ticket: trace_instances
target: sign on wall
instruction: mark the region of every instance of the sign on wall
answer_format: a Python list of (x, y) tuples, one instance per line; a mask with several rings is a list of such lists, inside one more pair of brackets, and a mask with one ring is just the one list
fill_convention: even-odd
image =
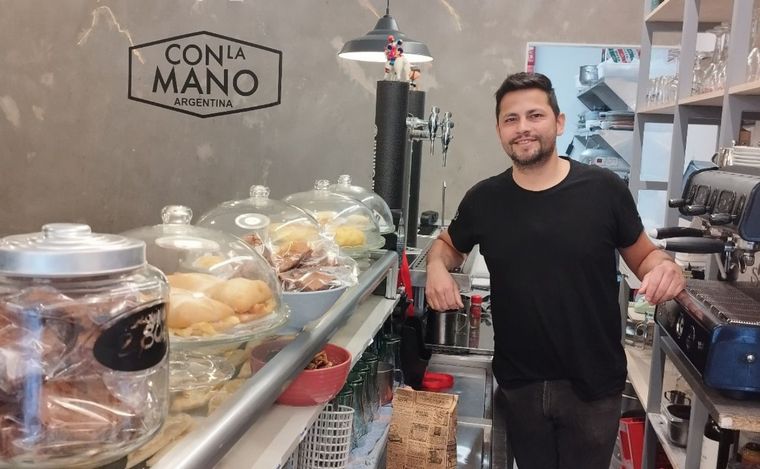
[(129, 48), (129, 99), (198, 117), (204, 118), (249, 111), (278, 105), (281, 101), (282, 52), (275, 49), (206, 31), (202, 31), (133, 46)]

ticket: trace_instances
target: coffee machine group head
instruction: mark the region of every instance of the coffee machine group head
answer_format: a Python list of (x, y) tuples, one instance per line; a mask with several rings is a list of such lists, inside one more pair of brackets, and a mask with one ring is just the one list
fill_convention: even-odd
[(752, 167), (731, 166), (722, 168), (704, 168), (691, 173), (687, 178), (681, 198), (669, 200), (669, 206), (678, 209), (682, 215), (695, 218), (698, 222), (696, 227), (686, 228), (675, 227), (656, 230), (656, 237), (664, 240), (661, 244), (667, 251), (708, 254), (713, 253), (721, 255), (719, 280), (736, 280), (738, 274), (746, 271), (755, 261), (755, 252), (760, 250), (760, 170)]

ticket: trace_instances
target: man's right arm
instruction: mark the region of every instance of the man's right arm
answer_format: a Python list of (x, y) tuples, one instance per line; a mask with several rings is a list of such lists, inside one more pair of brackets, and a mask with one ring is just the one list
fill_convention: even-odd
[(426, 269), (427, 277), (425, 294), (429, 305), (433, 310), (442, 311), (463, 307), (459, 287), (449, 271), (460, 265), (466, 256), (456, 249), (447, 231), (443, 231), (433, 243), (428, 253)]

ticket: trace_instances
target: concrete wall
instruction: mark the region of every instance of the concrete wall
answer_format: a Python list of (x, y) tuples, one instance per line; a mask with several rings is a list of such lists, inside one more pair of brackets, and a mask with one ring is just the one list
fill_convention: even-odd
[[(359, 185), (370, 185), (374, 112), (374, 82), (382, 76), (382, 65), (343, 61), (335, 55), (345, 41), (367, 32), (383, 12), (384, 2), (372, 0), (65, 0), (0, 0), (0, 235), (35, 230), (43, 223), (55, 221), (84, 221), (103, 231), (115, 231), (158, 222), (161, 206), (171, 203), (188, 204), (198, 215), (221, 201), (243, 197), (254, 182), (271, 185), (273, 198), (309, 188), (317, 177), (333, 178), (347, 171)], [(427, 106), (434, 104), (453, 113), (456, 127), (447, 169), (425, 157), (421, 209), (439, 208), (441, 179), (448, 181), (447, 215), (451, 215), (464, 192), (478, 180), (503, 170), (508, 164), (495, 136), (492, 93), (506, 75), (524, 68), (526, 41), (549, 41), (583, 43), (639, 43), (642, 1), (587, 2), (578, 0), (419, 0), (391, 3), (391, 12), (407, 35), (427, 42), (436, 60), (422, 68), (421, 88), (428, 91)], [(203, 30), (283, 51), (281, 105), (204, 119), (128, 100), (130, 46)], [(160, 55), (131, 55), (135, 66), (149, 67)], [(271, 87), (272, 64), (258, 63), (259, 71)]]

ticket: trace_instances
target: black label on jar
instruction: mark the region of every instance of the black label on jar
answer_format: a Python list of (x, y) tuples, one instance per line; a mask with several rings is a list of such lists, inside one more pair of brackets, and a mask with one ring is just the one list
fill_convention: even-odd
[(160, 363), (166, 355), (168, 347), (168, 335), (164, 326), (165, 314), (165, 303), (159, 303), (131, 313), (119, 320), (100, 335), (96, 341), (93, 350), (95, 358), (103, 365), (117, 371), (138, 371), (148, 369)]

